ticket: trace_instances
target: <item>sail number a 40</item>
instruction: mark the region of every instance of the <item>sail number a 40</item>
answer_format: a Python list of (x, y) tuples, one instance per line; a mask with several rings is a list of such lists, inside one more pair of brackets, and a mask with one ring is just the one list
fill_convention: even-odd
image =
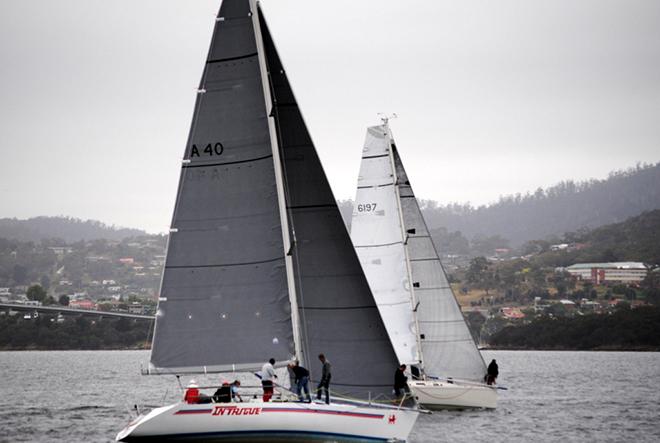
[(190, 157), (214, 156), (218, 156), (222, 155), (224, 151), (224, 147), (222, 143), (218, 142), (214, 143), (209, 143), (203, 147), (201, 146), (199, 147), (195, 144), (192, 145)]
[(378, 203), (366, 203), (364, 204), (358, 204), (357, 207), (357, 211), (360, 212), (371, 212), (376, 210), (377, 204)]

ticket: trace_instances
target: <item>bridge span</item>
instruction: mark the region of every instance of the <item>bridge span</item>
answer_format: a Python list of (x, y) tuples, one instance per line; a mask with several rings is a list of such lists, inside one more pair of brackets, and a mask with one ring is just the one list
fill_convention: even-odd
[(9, 310), (27, 312), (35, 312), (52, 314), (73, 315), (80, 315), (111, 318), (126, 318), (155, 321), (155, 316), (117, 312), (110, 312), (70, 308), (66, 306), (56, 305), (38, 306), (10, 303), (0, 303), (0, 310)]

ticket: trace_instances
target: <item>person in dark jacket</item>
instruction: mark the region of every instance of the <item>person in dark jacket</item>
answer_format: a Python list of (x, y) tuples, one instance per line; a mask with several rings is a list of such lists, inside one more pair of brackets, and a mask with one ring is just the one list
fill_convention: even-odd
[(329, 388), (331, 377), (331, 364), (322, 353), (318, 357), (322, 364), (322, 375), (321, 380), (317, 388), (317, 399), (321, 401), (322, 392), (325, 391), (325, 403), (328, 404), (330, 403)]
[(222, 386), (216, 390), (213, 396), (214, 402), (221, 403), (227, 403), (231, 402), (232, 394), (231, 389), (231, 385), (225, 381)]
[[(311, 402), (311, 399), (309, 387), (309, 371), (305, 368), (301, 366), (298, 361), (296, 361), (288, 366), (294, 375), (294, 381), (296, 388), (296, 392), (299, 398), (299, 401)], [(303, 398), (303, 391), (306, 394)]]
[(499, 374), (498, 366), (495, 359), (493, 359), (489, 365), (487, 369), (487, 373), (485, 378), (488, 385), (492, 385), (496, 383), (496, 379)]
[(403, 364), (395, 371), (394, 380), (394, 389), (396, 397), (401, 397), (409, 392), (409, 389), (407, 383), (408, 378), (405, 374), (406, 366), (407, 365)]

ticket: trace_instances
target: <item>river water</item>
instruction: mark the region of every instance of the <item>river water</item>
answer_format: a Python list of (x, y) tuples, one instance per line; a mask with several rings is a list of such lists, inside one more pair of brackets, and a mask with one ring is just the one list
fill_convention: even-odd
[[(519, 442), (540, 441), (559, 442), (578, 441), (583, 442), (660, 441), (660, 353), (642, 353), (515, 351), (484, 351), (486, 361), (496, 357), (500, 370), (499, 385), (509, 389), (500, 391), (499, 406), (495, 411), (442, 412), (420, 417), (410, 438), (411, 442), (447, 441), (452, 442)], [(0, 352), (0, 442), (110, 442), (128, 420), (130, 408), (135, 402), (150, 407), (173, 401), (180, 394), (172, 378), (139, 376), (140, 366), (148, 361), (148, 351), (50, 351), (45, 352)]]

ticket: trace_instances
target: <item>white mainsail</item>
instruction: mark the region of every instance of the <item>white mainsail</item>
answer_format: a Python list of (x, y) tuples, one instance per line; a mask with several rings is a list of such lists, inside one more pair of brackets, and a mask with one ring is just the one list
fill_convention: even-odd
[[(386, 123), (368, 128), (358, 182), (358, 187), (351, 226), (351, 236), (387, 327), (398, 357), (401, 363), (414, 363), (419, 360), (426, 375), (434, 377), (453, 378), (482, 382), (487, 368), (472, 337), (450, 286), (393, 140), (389, 127)], [(420, 344), (419, 354), (409, 352), (416, 342)], [(404, 253), (399, 253), (399, 244)]]

